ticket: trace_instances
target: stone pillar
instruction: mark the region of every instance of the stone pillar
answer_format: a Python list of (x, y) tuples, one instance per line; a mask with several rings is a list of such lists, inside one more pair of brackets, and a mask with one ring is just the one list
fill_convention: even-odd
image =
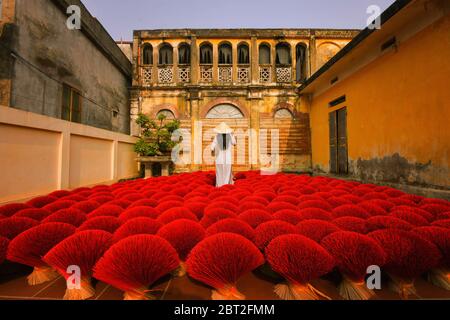
[(140, 77), (140, 63), (141, 61), (140, 40), (138, 36), (133, 37), (133, 52), (132, 56), (133, 68), (132, 82), (132, 86), (138, 86), (140, 85), (139, 81)]
[(197, 38), (196, 36), (192, 36), (191, 41), (191, 83), (194, 84), (198, 84), (199, 76), (199, 49), (197, 43)]
[(139, 90), (138, 90), (131, 93), (132, 96), (130, 100), (130, 135), (135, 136), (139, 136), (140, 134), (140, 129), (138, 125), (136, 124), (136, 120), (140, 111)]
[(308, 77), (313, 74), (316, 70), (317, 63), (316, 46), (316, 40), (315, 35), (312, 35), (310, 39), (309, 48), (309, 59), (308, 59), (310, 64), (309, 65), (309, 73)]
[(149, 162), (147, 162), (144, 164), (145, 178), (149, 178), (153, 176), (152, 167), (153, 169), (153, 163)]
[(159, 55), (159, 46), (154, 46), (153, 49), (153, 62), (152, 81), (153, 83), (157, 83), (158, 81), (158, 73)]
[(212, 43), (213, 49), (213, 80), (212, 82), (216, 84), (218, 83), (218, 46), (213, 44)]
[(170, 162), (161, 162), (161, 176), (169, 176), (169, 168)]
[(178, 63), (179, 61), (178, 46), (173, 46), (173, 66), (172, 64), (173, 72), (173, 83), (177, 83), (179, 82), (178, 73)]
[(191, 163), (190, 167), (191, 171), (197, 171), (201, 169), (202, 159), (202, 126), (200, 116), (199, 95), (198, 91), (190, 92), (191, 116)]
[(237, 43), (233, 43), (231, 44), (232, 48), (232, 83), (237, 83), (238, 61), (237, 47)]
[(272, 72), (272, 81), (270, 82), (277, 82), (276, 69), (276, 44), (274, 44), (271, 48), (271, 54)]
[(252, 99), (247, 102), (250, 103), (250, 121), (249, 144), (249, 161), (251, 169), (254, 170), (259, 169), (259, 140), (260, 118), (259, 105), (261, 100), (257, 99)]
[(250, 56), (251, 70), (250, 68), (251, 76), (251, 83), (256, 85), (259, 81), (259, 57), (258, 52), (259, 50), (257, 42), (257, 38), (256, 36), (252, 36), (251, 40), (250, 51)]
[(291, 82), (295, 82), (296, 80), (296, 46), (292, 44), (291, 45)]

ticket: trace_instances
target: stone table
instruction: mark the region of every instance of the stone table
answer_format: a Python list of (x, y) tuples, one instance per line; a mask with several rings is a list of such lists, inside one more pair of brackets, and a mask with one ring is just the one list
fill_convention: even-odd
[(145, 170), (145, 178), (152, 177), (153, 175), (152, 171), (153, 165), (157, 163), (161, 164), (161, 175), (164, 176), (169, 176), (169, 168), (170, 164), (172, 161), (170, 156), (149, 156), (147, 157), (139, 157), (135, 160), (137, 161), (143, 164), (144, 164)]

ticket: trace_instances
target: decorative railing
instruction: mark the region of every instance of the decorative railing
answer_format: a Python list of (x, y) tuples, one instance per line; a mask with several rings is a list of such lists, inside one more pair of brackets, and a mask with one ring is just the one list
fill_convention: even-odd
[(218, 78), (219, 82), (224, 83), (230, 83), (232, 82), (232, 78), (233, 68), (232, 66), (227, 65), (225, 66), (219, 66), (218, 69)]
[(186, 66), (180, 65), (178, 68), (178, 81), (182, 83), (188, 83), (191, 81), (191, 77), (190, 66)]
[(288, 83), (292, 81), (292, 68), (290, 67), (278, 67), (277, 65), (276, 70), (276, 74), (277, 82), (282, 83)]
[(152, 84), (153, 80), (153, 67), (151, 66), (142, 66), (141, 69), (141, 82), (142, 86), (148, 86)]
[(249, 83), (250, 81), (250, 67), (245, 65), (239, 65), (237, 71), (237, 82), (240, 83)]
[(259, 82), (262, 83), (271, 83), (272, 81), (272, 66), (270, 65), (260, 65), (259, 70)]
[(200, 82), (209, 83), (211, 83), (213, 80), (213, 66), (211, 65), (200, 65)]
[(161, 66), (159, 67), (158, 68), (158, 82), (162, 84), (166, 84), (173, 83), (174, 79), (174, 75), (173, 66)]

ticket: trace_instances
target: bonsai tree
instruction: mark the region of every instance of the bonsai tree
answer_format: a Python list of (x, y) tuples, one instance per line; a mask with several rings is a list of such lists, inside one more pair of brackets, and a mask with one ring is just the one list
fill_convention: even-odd
[(162, 114), (158, 115), (157, 119), (153, 120), (143, 114), (139, 114), (136, 123), (141, 127), (141, 136), (134, 147), (134, 151), (141, 156), (160, 156), (169, 153), (176, 144), (176, 142), (171, 140), (172, 133), (180, 127), (180, 122), (177, 120), (165, 121), (167, 117)]

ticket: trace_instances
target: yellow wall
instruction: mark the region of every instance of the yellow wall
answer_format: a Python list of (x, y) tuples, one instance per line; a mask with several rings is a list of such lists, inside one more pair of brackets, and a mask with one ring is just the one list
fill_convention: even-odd
[[(424, 29), (405, 42), (400, 44), (397, 51), (391, 50), (357, 72), (313, 99), (311, 103), (312, 159), (314, 169), (329, 171), (329, 141), (328, 112), (347, 106), (349, 169), (356, 176), (375, 179), (443, 186), (450, 186), (449, 164), (450, 128), (450, 92), (449, 88), (450, 70), (450, 20), (448, 15)], [(358, 167), (356, 161), (360, 158), (364, 160), (383, 158), (373, 170), (370, 162), (366, 162), (364, 167)], [(328, 103), (344, 94), (346, 95), (347, 101), (335, 108), (328, 108)]]
[(138, 139), (123, 134), (65, 121), (12, 108), (0, 106), (0, 204), (8, 202), (25, 200), (29, 198), (45, 194), (57, 189), (70, 189), (94, 184), (115, 182), (120, 179), (135, 177), (138, 175), (138, 166), (135, 160), (136, 156), (133, 150), (133, 144)]

